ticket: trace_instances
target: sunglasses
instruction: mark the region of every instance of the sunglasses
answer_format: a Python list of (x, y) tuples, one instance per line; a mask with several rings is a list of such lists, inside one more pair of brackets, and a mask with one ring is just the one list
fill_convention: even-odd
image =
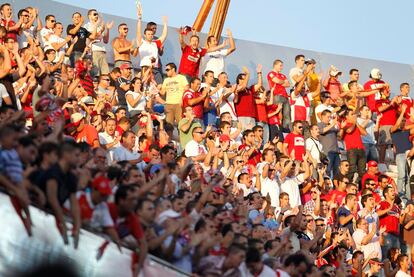
[(110, 79), (101, 79), (105, 81), (110, 81)]
[(316, 194), (318, 192), (314, 191), (311, 191), (312, 194)]
[(51, 23), (55, 23), (57, 21), (55, 20), (50, 20)]
[(303, 129), (303, 126), (298, 126), (297, 128), (299, 129)]
[(93, 16), (98, 16), (98, 13), (94, 13)]
[(197, 132), (193, 132), (199, 134), (203, 134), (204, 132), (199, 131)]
[(309, 223), (315, 220), (311, 219), (307, 219), (308, 224)]
[(316, 227), (325, 227), (325, 224), (316, 224)]
[(128, 31), (129, 29), (125, 27), (124, 29), (123, 27), (123, 30)]
[(29, 17), (29, 15), (21, 15), (24, 17)]

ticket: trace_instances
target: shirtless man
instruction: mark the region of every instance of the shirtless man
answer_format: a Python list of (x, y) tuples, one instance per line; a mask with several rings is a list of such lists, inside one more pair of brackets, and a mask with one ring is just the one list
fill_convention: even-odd
[(135, 44), (126, 38), (128, 33), (128, 27), (126, 23), (121, 23), (118, 27), (119, 36), (113, 39), (112, 44), (114, 55), (114, 62), (115, 60), (114, 66), (117, 67), (125, 63), (128, 63), (132, 68), (131, 55), (135, 57), (138, 55), (138, 48), (133, 46)]

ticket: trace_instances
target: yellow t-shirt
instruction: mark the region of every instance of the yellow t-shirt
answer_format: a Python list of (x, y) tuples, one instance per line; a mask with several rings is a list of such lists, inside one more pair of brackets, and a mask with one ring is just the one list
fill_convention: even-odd
[(177, 76), (166, 78), (163, 83), (162, 88), (166, 93), (166, 104), (181, 104), (182, 102), (182, 97), (188, 84), (187, 80), (183, 75), (179, 74), (175, 75)]

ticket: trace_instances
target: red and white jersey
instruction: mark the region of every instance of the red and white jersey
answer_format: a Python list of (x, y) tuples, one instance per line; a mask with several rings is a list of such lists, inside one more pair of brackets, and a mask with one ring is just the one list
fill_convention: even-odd
[(299, 95), (295, 97), (294, 93), (292, 93), (289, 98), (290, 103), (291, 107), (291, 116), (292, 122), (297, 120), (306, 121), (310, 121), (310, 105), (313, 98), (312, 99), (312, 94), (309, 93), (303, 96), (300, 93)]
[(151, 58), (155, 58), (155, 67), (159, 67), (159, 57), (158, 52), (162, 45), (160, 40), (155, 40), (151, 42), (145, 41), (147, 40), (142, 40), (142, 42), (140, 46), (139, 47), (140, 65), (141, 67), (147, 63)]
[[(99, 203), (98, 205), (94, 205), (92, 201), (90, 192), (78, 191), (76, 195), (78, 200), (81, 217), (81, 221), (89, 221), (89, 225), (94, 228), (104, 228), (113, 227), (114, 223), (111, 217), (108, 206), (106, 202)], [(65, 210), (70, 211), (70, 202), (68, 199), (64, 204)]]

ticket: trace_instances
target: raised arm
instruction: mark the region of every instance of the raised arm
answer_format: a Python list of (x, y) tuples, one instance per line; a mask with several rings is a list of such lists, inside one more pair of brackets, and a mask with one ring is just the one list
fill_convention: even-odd
[(231, 54), (232, 53), (236, 50), (235, 42), (231, 31), (232, 30), (228, 29), (226, 31), (230, 46), (227, 50), (226, 56)]
[(179, 34), (179, 42), (182, 50), (183, 49), (187, 46), (187, 45), (184, 39), (184, 35), (182, 34), (183, 30), (183, 27), (181, 27), (178, 29), (177, 30)]
[(163, 28), (161, 36), (160, 35), (159, 39), (162, 45), (164, 43), (167, 37), (168, 31), (168, 18), (167, 16), (163, 16), (162, 19), (163, 24)]
[(262, 70), (262, 66), (263, 65), (259, 64), (257, 66), (256, 72), (257, 70), (258, 81), (256, 85), (254, 86), (255, 90), (256, 91), (263, 86)]
[(142, 42), (142, 7), (141, 5), (137, 5), (137, 22), (136, 35), (137, 45), (138, 47), (141, 46)]

